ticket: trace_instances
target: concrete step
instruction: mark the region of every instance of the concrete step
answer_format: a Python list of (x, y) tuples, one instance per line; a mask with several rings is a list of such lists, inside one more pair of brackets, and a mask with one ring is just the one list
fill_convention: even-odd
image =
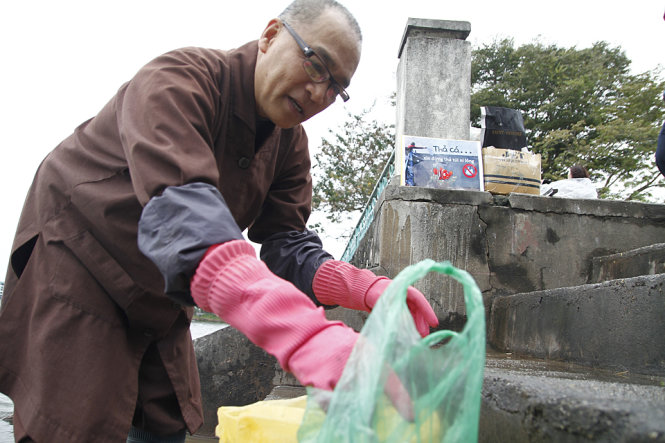
[(592, 258), (592, 268), (589, 283), (594, 283), (623, 278), (627, 278), (645, 275), (652, 275), (661, 273), (665, 273), (665, 242), (656, 244), (606, 256)]
[(479, 442), (665, 442), (665, 378), (652, 376), (632, 375), (626, 373), (586, 368), (567, 363), (538, 360), (513, 359), (509, 354), (489, 354), (486, 363), (479, 433)]
[[(623, 442), (665, 442), (665, 378), (593, 369), (572, 364), (532, 359), (513, 359), (511, 354), (490, 352), (487, 356), (479, 428), (479, 442)], [(291, 398), (306, 394), (305, 388), (298, 386), (276, 386), (266, 400)]]
[(488, 327), (488, 343), (493, 349), (518, 355), (562, 361), (641, 374), (665, 375), (665, 273), (593, 284), (496, 297), (492, 302)]

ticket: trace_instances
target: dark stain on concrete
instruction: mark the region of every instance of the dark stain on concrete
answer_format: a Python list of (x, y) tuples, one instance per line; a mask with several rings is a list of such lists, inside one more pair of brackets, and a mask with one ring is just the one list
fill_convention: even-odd
[(552, 229), (548, 227), (547, 230), (546, 235), (546, 239), (549, 243), (553, 244), (557, 243), (560, 239), (560, 238), (556, 232)]
[(493, 274), (502, 285), (511, 288), (516, 293), (537, 291), (536, 285), (529, 278), (527, 270), (515, 263), (504, 265), (498, 265), (493, 267)]
[(484, 231), (483, 233), (474, 235), (473, 234), (471, 238), (470, 247), (474, 255), (479, 256), (487, 256), (487, 250), (486, 237)]

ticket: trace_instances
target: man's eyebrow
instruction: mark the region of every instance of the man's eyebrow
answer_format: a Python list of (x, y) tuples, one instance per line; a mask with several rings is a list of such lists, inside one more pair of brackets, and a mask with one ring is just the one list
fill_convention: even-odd
[[(316, 54), (325, 62), (327, 66), (331, 71), (337, 66), (334, 60), (330, 56), (328, 52), (322, 47), (313, 48)], [(350, 83), (349, 79), (344, 78), (340, 78), (334, 77), (335, 79), (342, 87), (347, 88)]]

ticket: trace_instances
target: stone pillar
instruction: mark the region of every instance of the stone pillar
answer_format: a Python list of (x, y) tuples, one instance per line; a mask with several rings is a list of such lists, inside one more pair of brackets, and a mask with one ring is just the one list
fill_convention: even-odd
[(466, 41), (471, 29), (469, 22), (409, 18), (403, 36), (398, 53), (399, 63), (397, 73), (397, 97), (396, 148), (401, 142), (401, 134), (416, 136), (468, 140), (470, 135), (471, 44)]

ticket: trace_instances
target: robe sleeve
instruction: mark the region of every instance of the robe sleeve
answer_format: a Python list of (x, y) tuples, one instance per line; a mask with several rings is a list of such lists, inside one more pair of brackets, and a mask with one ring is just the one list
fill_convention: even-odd
[(160, 194), (167, 186), (177, 186), (194, 182), (202, 182), (218, 187), (219, 175), (213, 152), (215, 119), (220, 117), (220, 81), (212, 75), (213, 69), (205, 58), (196, 56), (196, 52), (178, 50), (163, 55), (150, 62), (137, 73), (131, 81), (124, 85), (119, 97), (116, 110), (117, 122), (134, 189), (140, 203), (144, 205), (154, 196)]

